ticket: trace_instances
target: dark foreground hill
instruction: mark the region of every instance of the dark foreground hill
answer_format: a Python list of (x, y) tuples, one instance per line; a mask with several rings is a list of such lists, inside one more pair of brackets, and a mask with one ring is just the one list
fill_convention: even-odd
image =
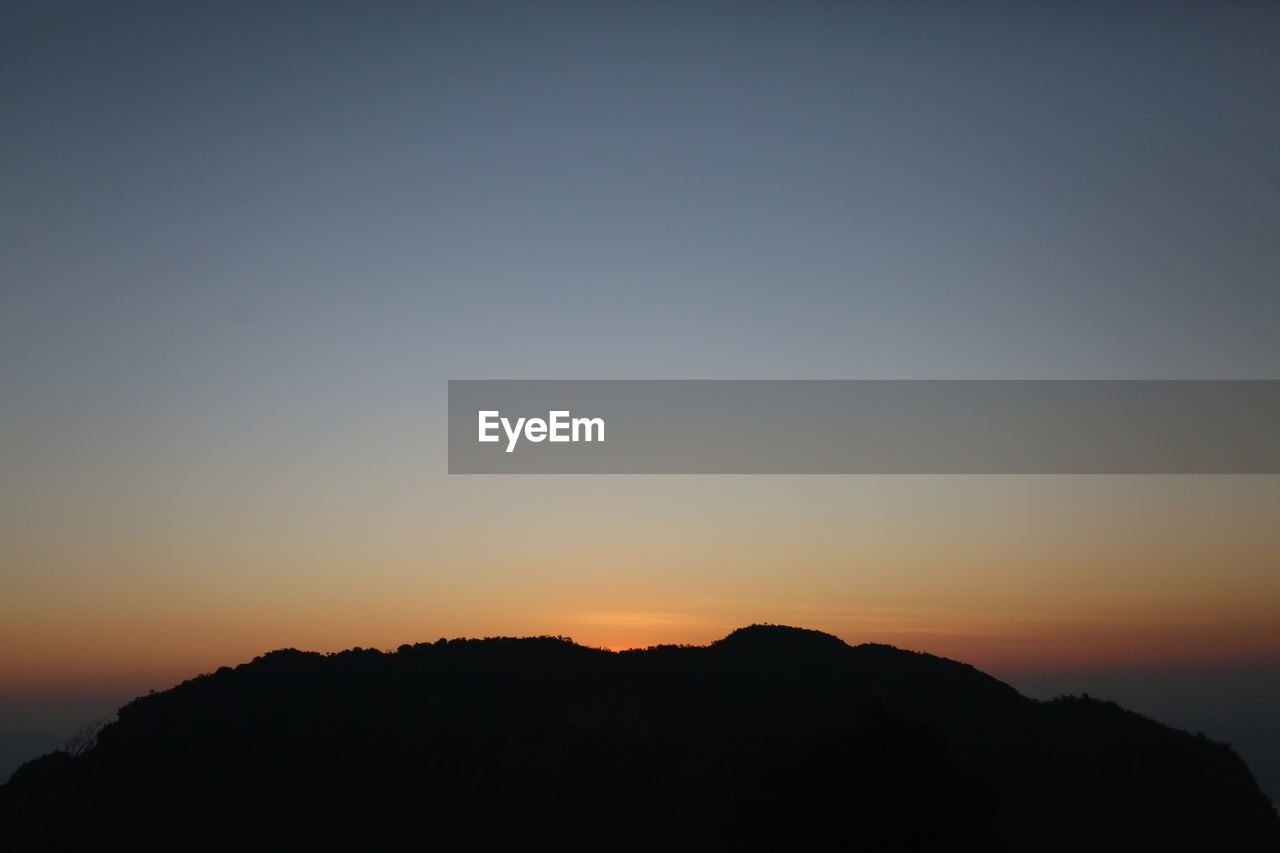
[(26, 764), (0, 790), (0, 846), (10, 850), (121, 849), (581, 850), (958, 851), (1280, 851), (1280, 821), (1239, 758), (1228, 747), (1166, 727), (1107, 702), (1076, 698), (1039, 703), (967, 665), (880, 645), (849, 646), (828, 634), (754, 625), (707, 647), (662, 647), (619, 653), (581, 647), (559, 638), (459, 640), (401, 647), (395, 654), (357, 649), (329, 656), (284, 649), (135, 700), (80, 754), (55, 753)]

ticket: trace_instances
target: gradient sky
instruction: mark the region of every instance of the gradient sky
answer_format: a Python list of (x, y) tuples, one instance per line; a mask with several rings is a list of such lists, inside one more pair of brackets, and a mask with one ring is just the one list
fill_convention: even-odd
[(998, 674), (1280, 664), (1280, 477), (449, 477), (444, 470), (447, 378), (1278, 378), (1280, 369), (1280, 10), (1274, 3), (994, 4), (37, 2), (0, 3), (0, 722), (47, 714), (75, 690), (137, 693), (276, 648), (390, 647), (440, 636), (551, 633), (606, 647), (708, 641), (751, 621), (785, 622), (956, 657)]

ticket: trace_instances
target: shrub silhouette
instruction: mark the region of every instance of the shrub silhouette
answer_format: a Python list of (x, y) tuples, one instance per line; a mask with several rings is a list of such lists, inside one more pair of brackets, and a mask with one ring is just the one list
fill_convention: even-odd
[(997, 851), (1005, 849), (988, 826), (994, 815), (995, 793), (989, 786), (956, 768), (938, 737), (922, 723), (909, 723), (880, 702), (872, 702), (859, 713), (857, 723), (850, 731), (826, 735), (809, 742), (777, 761), (739, 797), (737, 818), (729, 837), (743, 851), (937, 851)]

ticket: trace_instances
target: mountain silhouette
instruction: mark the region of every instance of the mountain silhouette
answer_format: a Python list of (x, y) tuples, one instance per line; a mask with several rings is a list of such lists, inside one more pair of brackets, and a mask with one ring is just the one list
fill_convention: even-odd
[(850, 645), (818, 631), (758, 625), (738, 630), (708, 646), (661, 646), (617, 653), (580, 646), (560, 637), (460, 639), (402, 646), (393, 653), (358, 648), (330, 655), (283, 649), (134, 700), (74, 754), (58, 751), (26, 764), (0, 790), (0, 849), (18, 851), (126, 848), (180, 850), (244, 849), (706, 851), (1280, 851), (1280, 819), (1231, 748), (1085, 696), (1038, 702), (968, 665), (883, 645)]

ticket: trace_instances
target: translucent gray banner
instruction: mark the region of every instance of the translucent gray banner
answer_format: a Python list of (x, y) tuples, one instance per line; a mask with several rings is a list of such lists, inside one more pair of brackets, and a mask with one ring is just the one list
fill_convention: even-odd
[(1280, 380), (1145, 381), (871, 380), (830, 381), (754, 380), (450, 380), (449, 385), (449, 473), (460, 474), (1280, 474)]

